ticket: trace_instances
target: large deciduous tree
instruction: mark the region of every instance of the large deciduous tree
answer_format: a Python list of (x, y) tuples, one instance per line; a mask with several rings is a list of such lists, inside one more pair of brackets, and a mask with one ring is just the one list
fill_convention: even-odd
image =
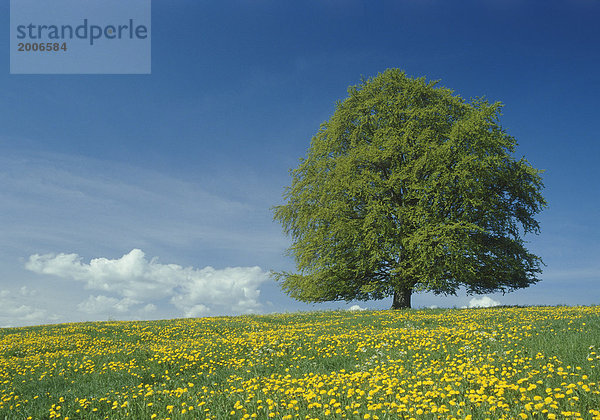
[(546, 204), (540, 192), (543, 187), (540, 172), (525, 160), (513, 158), (517, 142), (499, 124), (501, 104), (475, 99), (468, 102), (447, 89), (421, 78), (413, 79), (396, 69), (390, 69), (349, 89), (347, 98), (336, 105), (335, 112), (312, 139), (307, 155), (292, 173), (292, 182), (284, 194), (285, 204), (274, 207), (274, 217), (292, 239), (290, 254), (295, 257), (298, 273), (274, 273), (284, 291), (294, 298), (309, 302), (380, 299), (393, 294), (393, 308), (410, 308), (412, 292), (430, 291), (436, 294), (454, 294), (462, 286), (470, 293), (506, 292), (526, 287), (538, 281), (541, 259), (527, 250), (522, 236), (527, 233), (539, 233), (539, 223), (533, 218)]

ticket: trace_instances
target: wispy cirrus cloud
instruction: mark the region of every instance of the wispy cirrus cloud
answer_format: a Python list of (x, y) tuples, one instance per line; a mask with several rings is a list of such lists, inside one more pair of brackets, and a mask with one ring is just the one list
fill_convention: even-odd
[[(36, 253), (45, 253), (64, 250), (85, 255), (112, 254), (135, 248), (145, 249), (170, 259), (196, 264), (199, 256), (201, 265), (266, 265), (278, 260), (287, 243), (278, 226), (273, 223), (270, 207), (280, 195), (280, 190), (270, 188), (262, 177), (239, 168), (224, 175), (200, 173), (176, 176), (151, 169), (136, 167), (123, 163), (44, 152), (9, 152), (0, 154), (0, 231), (0, 249), (8, 251), (13, 259)], [(0, 255), (0, 270), (7, 261)]]

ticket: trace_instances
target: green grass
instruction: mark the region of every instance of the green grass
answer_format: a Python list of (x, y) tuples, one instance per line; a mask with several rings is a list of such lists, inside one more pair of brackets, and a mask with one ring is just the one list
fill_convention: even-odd
[(530, 419), (565, 418), (600, 419), (600, 374), (600, 306), (588, 307), (545, 307), (392, 311), (328, 312), (136, 322), (101, 322), (0, 329), (0, 419), (79, 419), (132, 418), (136, 419), (343, 418), (416, 418)]

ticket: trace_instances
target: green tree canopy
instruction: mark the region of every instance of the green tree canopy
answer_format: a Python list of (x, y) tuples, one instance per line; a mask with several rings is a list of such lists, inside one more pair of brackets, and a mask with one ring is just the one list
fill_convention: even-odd
[(294, 298), (309, 302), (380, 299), (393, 294), (393, 308), (409, 307), (412, 292), (430, 291), (436, 294), (455, 294), (461, 285), (470, 293), (506, 292), (526, 287), (538, 281), (541, 259), (527, 250), (522, 236), (527, 233), (539, 233), (539, 224), (533, 217), (547, 204), (541, 194), (543, 186), (540, 173), (525, 160), (513, 158), (517, 142), (499, 124), (501, 104), (478, 99), (467, 102), (450, 90), (421, 78), (413, 79), (396, 69), (390, 69), (349, 89), (347, 99), (337, 103), (335, 112), (312, 139), (307, 155), (292, 173), (292, 183), (284, 195), (285, 204), (274, 207), (274, 217), (293, 241), (289, 251), (294, 257), (299, 273), (274, 273), (284, 291)]

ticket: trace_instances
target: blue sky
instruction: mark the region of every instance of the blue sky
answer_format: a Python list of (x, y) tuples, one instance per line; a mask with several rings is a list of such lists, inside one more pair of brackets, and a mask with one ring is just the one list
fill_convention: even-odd
[[(1, 0), (0, 25), (5, 30), (0, 49), (0, 191), (0, 326), (101, 319), (148, 319), (351, 307), (357, 302), (308, 305), (291, 300), (267, 277), (268, 270), (293, 270), (293, 260), (284, 254), (289, 241), (272, 219), (271, 206), (281, 203), (283, 190), (290, 181), (288, 170), (296, 166), (320, 124), (331, 116), (336, 101), (345, 99), (348, 87), (393, 66), (412, 76), (438, 80), (464, 98), (479, 96), (505, 103), (501, 125), (520, 142), (516, 153), (544, 172), (545, 195), (550, 206), (540, 215), (541, 235), (528, 238), (531, 249), (547, 263), (540, 283), (522, 291), (487, 297), (503, 304), (600, 304), (600, 195), (597, 165), (600, 155), (598, 133), (600, 85), (600, 3), (596, 1), (340, 1), (152, 1), (152, 73), (148, 75), (9, 75), (9, 1)], [(457, 297), (413, 296), (413, 306), (468, 306), (473, 297), (460, 292)], [(388, 308), (390, 300), (358, 303), (363, 308)]]

